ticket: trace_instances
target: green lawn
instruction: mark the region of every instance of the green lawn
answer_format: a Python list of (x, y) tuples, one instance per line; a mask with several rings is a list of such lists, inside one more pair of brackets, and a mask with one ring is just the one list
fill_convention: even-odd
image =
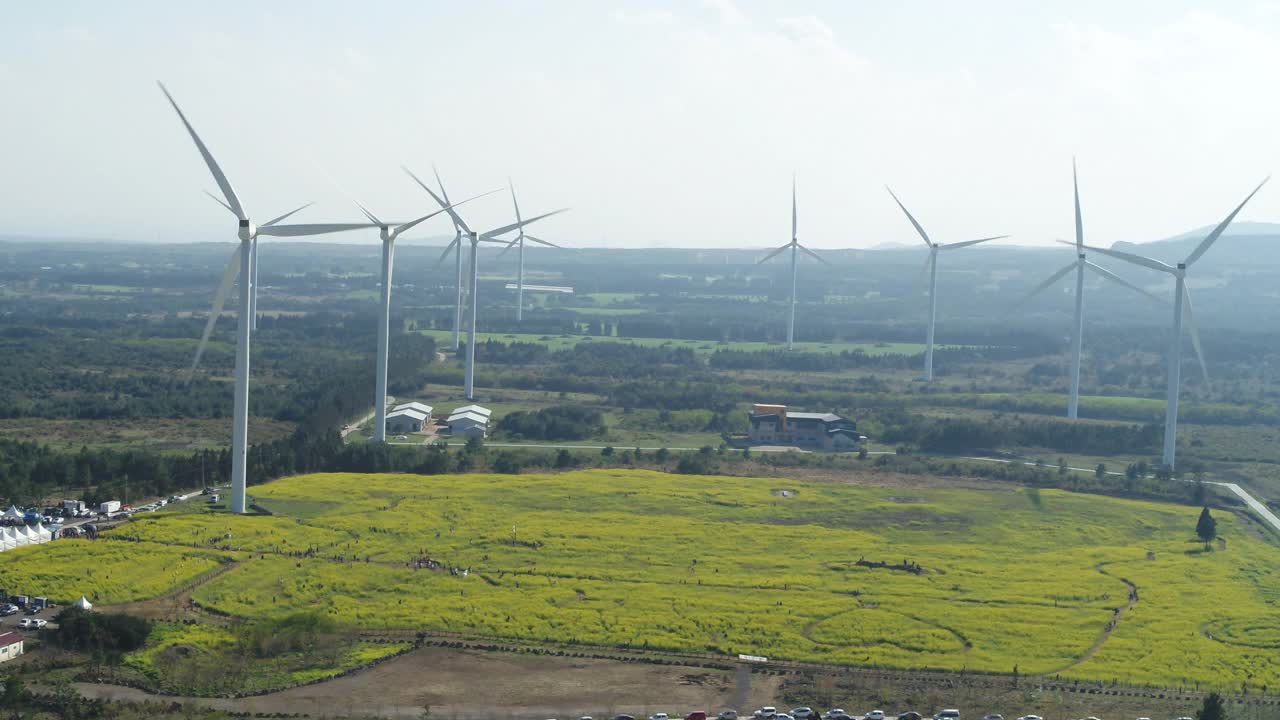
[[(521, 342), (545, 344), (553, 351), (571, 348), (582, 342), (614, 342), (631, 343), (643, 346), (659, 346), (688, 347), (701, 354), (709, 354), (719, 349), (728, 349), (750, 351), (783, 349), (784, 345), (761, 342), (736, 342), (728, 343), (660, 338), (641, 338), (501, 333), (477, 333), (478, 341)], [(924, 351), (924, 344), (875, 342), (819, 343), (799, 342), (794, 344), (797, 351), (828, 353), (847, 351), (860, 351), (873, 355), (901, 354), (905, 355), (918, 354)], [(430, 336), (443, 343), (451, 342), (451, 330), (436, 330), (426, 329), (417, 332)]]

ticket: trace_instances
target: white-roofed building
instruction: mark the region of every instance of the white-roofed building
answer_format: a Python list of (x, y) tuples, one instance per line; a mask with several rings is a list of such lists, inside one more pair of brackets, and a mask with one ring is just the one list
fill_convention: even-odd
[(492, 413), (490, 409), (473, 404), (457, 408), (451, 413), (451, 417), (457, 415), (465, 413), (472, 413), (483, 416), (486, 419), (490, 417)]
[(420, 402), (413, 402), (403, 403), (394, 407), (392, 412), (402, 410), (411, 409), (425, 414), (429, 420), (433, 411), (433, 407)]
[(489, 415), (470, 411), (460, 412), (455, 411), (448, 419), (447, 423), (453, 437), (468, 438), (473, 437), (486, 438)]
[(386, 431), (392, 433), (416, 433), (422, 431), (429, 421), (430, 413), (411, 408), (394, 410), (386, 415)]

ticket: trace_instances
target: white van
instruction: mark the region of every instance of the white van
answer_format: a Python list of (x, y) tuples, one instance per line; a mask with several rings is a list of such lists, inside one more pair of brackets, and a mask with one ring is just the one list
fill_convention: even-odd
[(936, 720), (960, 720), (960, 711), (957, 709), (943, 709), (934, 716)]

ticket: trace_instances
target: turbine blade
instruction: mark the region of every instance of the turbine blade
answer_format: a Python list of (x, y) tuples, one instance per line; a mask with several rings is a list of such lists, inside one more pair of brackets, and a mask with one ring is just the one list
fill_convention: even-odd
[(764, 257), (755, 264), (759, 265), (771, 259), (791, 247), (791, 242), (778, 248)]
[(528, 236), (519, 236), (519, 235), (506, 244), (506, 245), (499, 253), (497, 257), (500, 258), (504, 256), (519, 243), (522, 238)]
[(277, 237), (292, 237), (307, 236), (381, 227), (373, 223), (330, 223), (328, 224), (307, 224), (279, 225), (259, 228), (259, 234)]
[(1083, 236), (1082, 215), (1080, 203), (1076, 165), (1075, 159), (1073, 157), (1073, 181), (1074, 201), (1076, 242), (1077, 254), (1082, 253), (1084, 244)]
[(448, 256), (451, 250), (452, 250), (460, 244), (461, 238), (461, 234), (456, 234), (454, 239), (448, 244), (436, 262), (436, 266), (439, 266)]
[(796, 180), (795, 175), (793, 172), (792, 195), (792, 240), (797, 241), (798, 225), (798, 221), (796, 195)]
[(510, 193), (512, 198), (514, 210), (516, 215), (517, 221), (522, 221), (521, 214), (511, 178), (509, 176), (508, 180)]
[(540, 244), (558, 249), (566, 250), (569, 249), (545, 240), (526, 234), (524, 236), (525, 240), (531, 241)]
[(929, 238), (922, 226), (906, 208), (903, 204), (887, 185), (886, 189), (904, 213), (926, 244), (931, 247), (935, 244)]
[(1023, 305), (1040, 293), (1054, 284), (1071, 271), (1077, 267), (1077, 262), (1073, 262), (1057, 271), (1025, 295), (1022, 298), (1009, 308), (1008, 313)]
[(570, 208), (561, 208), (529, 219), (495, 229), (482, 234), (480, 239), (492, 239), (497, 236), (525, 226), (554, 215), (562, 213)]
[[(446, 203), (450, 203), (448, 195), (437, 168), (433, 162), (432, 167), (433, 171), (442, 195)], [(454, 222), (455, 230), (460, 230), (460, 228), (456, 221)]]
[(1084, 248), (1091, 251), (1103, 253), (1102, 254), (1155, 270), (1172, 274), (1176, 273), (1175, 268), (1159, 261), (1149, 258), (1130, 253), (1086, 245)]
[(215, 201), (226, 209), (234, 215), (235, 211), (223, 200), (214, 195), (205, 189), (203, 192), (209, 197)]
[(932, 252), (930, 252), (925, 261), (919, 274), (918, 281), (919, 284), (924, 285), (926, 281), (931, 265), (935, 261), (936, 255)]
[(226, 200), (226, 204), (236, 215), (239, 220), (248, 220), (247, 215), (229, 181), (205, 145), (187, 119), (163, 83), (157, 82), (160, 88), (177, 113), (207, 165)]
[(1184, 287), (1183, 299), (1187, 322), (1187, 328), (1191, 338), (1194, 349), (1198, 358), (1202, 371), (1204, 382), (1208, 385), (1210, 380), (1199, 334), (1197, 325), (1195, 321), (1190, 294), (1190, 289)]
[(402, 170), (407, 174), (425, 191), (434, 199), (441, 208), (446, 210), (457, 227), (458, 227), (468, 234), (472, 233), (469, 227), (462, 219), (452, 208), (451, 204), (439, 196), (433, 191), (410, 170), (406, 166), (402, 166)]
[(352, 199), (352, 200), (367, 218), (372, 222), (381, 226), (382, 223), (373, 213), (357, 200)]
[(270, 220), (261, 227), (270, 227), (281, 221), (314, 204), (310, 202), (301, 206), (296, 209)]
[(1128, 281), (1116, 274), (1090, 261), (1086, 261), (1086, 267), (1102, 277), (1137, 292), (1154, 301), (1163, 304), (1164, 300), (1142, 288)]
[(813, 258), (826, 265), (830, 265), (830, 263), (813, 251), (802, 245), (797, 242), (796, 245), (800, 250)]
[(242, 243), (236, 243), (236, 246), (225, 269), (219, 285), (216, 291), (210, 316), (208, 318), (195, 354), (193, 362), (187, 373), (185, 382), (189, 383), (193, 377), (212, 332), (215, 324), (222, 311), (227, 296), (234, 282), (239, 270)]
[(1184, 262), (1186, 266), (1190, 266), (1202, 256), (1217, 239), (1221, 236), (1237, 215), (1249, 201), (1269, 180), (1269, 175), (1223, 220), (1215, 228), (1187, 258)]
[(1009, 237), (1007, 234), (1000, 236), (995, 236), (947, 244), (938, 246), (940, 250), (952, 250), (987, 242), (994, 240), (1003, 239)]

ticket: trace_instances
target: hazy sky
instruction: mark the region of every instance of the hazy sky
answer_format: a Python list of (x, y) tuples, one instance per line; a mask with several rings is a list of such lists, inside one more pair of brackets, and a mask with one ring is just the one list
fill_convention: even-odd
[[(319, 203), (298, 220), (358, 220), (353, 208), (317, 166), (382, 216), (402, 220), (427, 211), (430, 202), (398, 169), (402, 162), (428, 175), (434, 160), (455, 197), (497, 187), (513, 176), (526, 214), (568, 205), (574, 211), (544, 223), (538, 234), (577, 245), (764, 246), (788, 240), (790, 173), (798, 174), (801, 240), (816, 248), (867, 247), (886, 242), (919, 242), (882, 187), (888, 182), (941, 242), (1007, 232), (1020, 244), (1042, 244), (1071, 234), (1070, 157), (1078, 155), (1088, 241), (1151, 240), (1217, 221), (1280, 161), (1280, 2), (996, 1), (713, 0), (655, 3), (603, 0), (527, 2), (10, 2), (5, 9), (5, 50), (0, 55), (0, 234), (74, 235), (143, 240), (232, 240), (235, 221), (200, 192), (215, 186), (154, 81), (164, 80), (227, 172), (252, 216), (260, 222), (307, 200)], [(510, 200), (494, 196), (466, 208), (475, 225), (489, 227), (510, 221)], [(1279, 181), (1261, 193), (1241, 219), (1280, 220)], [(417, 236), (453, 233), (443, 216)]]

